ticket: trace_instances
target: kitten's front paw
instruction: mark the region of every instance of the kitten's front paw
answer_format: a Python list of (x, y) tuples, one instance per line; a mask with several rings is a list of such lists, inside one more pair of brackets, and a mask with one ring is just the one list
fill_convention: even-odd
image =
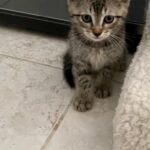
[(105, 86), (103, 86), (95, 88), (95, 91), (94, 92), (96, 97), (99, 98), (106, 98), (110, 96), (111, 95), (111, 91), (109, 87)]
[(93, 104), (92, 100), (87, 100), (86, 98), (86, 100), (80, 97), (76, 97), (73, 104), (75, 109), (80, 112), (85, 112), (91, 109), (93, 105)]

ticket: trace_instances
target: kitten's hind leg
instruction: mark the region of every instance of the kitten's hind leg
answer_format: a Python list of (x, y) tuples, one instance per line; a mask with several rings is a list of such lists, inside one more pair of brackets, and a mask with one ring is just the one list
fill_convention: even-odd
[(108, 84), (104, 83), (102, 84), (101, 85), (96, 87), (94, 92), (96, 97), (99, 98), (106, 98), (110, 96), (111, 96), (111, 88)]
[(126, 71), (127, 67), (127, 65), (126, 58), (124, 56), (122, 59), (118, 60), (118, 61), (115, 65), (118, 67), (115, 67), (115, 70), (121, 72), (122, 72)]
[(94, 92), (96, 97), (99, 98), (106, 98), (110, 96), (111, 95), (112, 87), (112, 76), (113, 78), (112, 69), (109, 67), (105, 67), (105, 68), (101, 70), (97, 76), (96, 80), (95, 81), (95, 85)]
[(127, 67), (127, 51), (125, 48), (123, 56), (113, 65), (114, 70), (122, 72), (126, 71)]

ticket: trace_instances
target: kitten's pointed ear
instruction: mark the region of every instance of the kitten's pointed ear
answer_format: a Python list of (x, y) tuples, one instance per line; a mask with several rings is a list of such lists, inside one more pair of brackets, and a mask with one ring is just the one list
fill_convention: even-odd
[(67, 2), (68, 6), (75, 5), (75, 4), (77, 0), (67, 0)]
[(121, 9), (120, 13), (121, 12), (123, 17), (126, 17), (128, 13), (128, 9), (130, 4), (130, 0), (119, 0), (121, 5), (120, 11)]
[(120, 1), (129, 5), (130, 4), (130, 0), (122, 0)]
[(72, 0), (67, 0), (67, 4), (69, 5)]
[(77, 0), (67, 0), (68, 8), (70, 14), (73, 14), (76, 10), (76, 4)]

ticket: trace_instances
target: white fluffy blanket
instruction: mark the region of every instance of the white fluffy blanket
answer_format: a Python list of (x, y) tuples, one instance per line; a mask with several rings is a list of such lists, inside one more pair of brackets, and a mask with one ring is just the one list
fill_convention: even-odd
[(149, 7), (147, 14), (147, 21), (142, 42), (141, 42), (137, 52), (135, 55), (127, 73), (123, 87), (121, 95), (119, 100), (119, 104), (116, 110), (116, 114), (114, 120), (114, 143), (113, 150), (150, 150), (150, 4)]

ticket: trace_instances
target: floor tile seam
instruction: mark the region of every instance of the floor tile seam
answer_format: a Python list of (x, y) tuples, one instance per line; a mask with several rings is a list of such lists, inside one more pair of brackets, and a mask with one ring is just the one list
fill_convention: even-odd
[(1, 54), (0, 52), (0, 56), (2, 56), (6, 58), (9, 58), (21, 61), (28, 62), (33, 64), (37, 64), (38, 65), (47, 67), (59, 70), (63, 70), (61, 69), (63, 68), (55, 66), (43, 63), (42, 63), (35, 61), (34, 61), (27, 59), (17, 57), (4, 54)]
[(71, 101), (68, 105), (67, 107), (59, 118), (57, 122), (55, 124), (53, 128), (52, 128), (48, 137), (43, 145), (40, 150), (48, 150), (44, 148), (48, 148), (47, 147), (50, 143), (53, 137), (60, 126), (68, 112), (70, 107), (72, 107), (72, 102), (74, 101)]

